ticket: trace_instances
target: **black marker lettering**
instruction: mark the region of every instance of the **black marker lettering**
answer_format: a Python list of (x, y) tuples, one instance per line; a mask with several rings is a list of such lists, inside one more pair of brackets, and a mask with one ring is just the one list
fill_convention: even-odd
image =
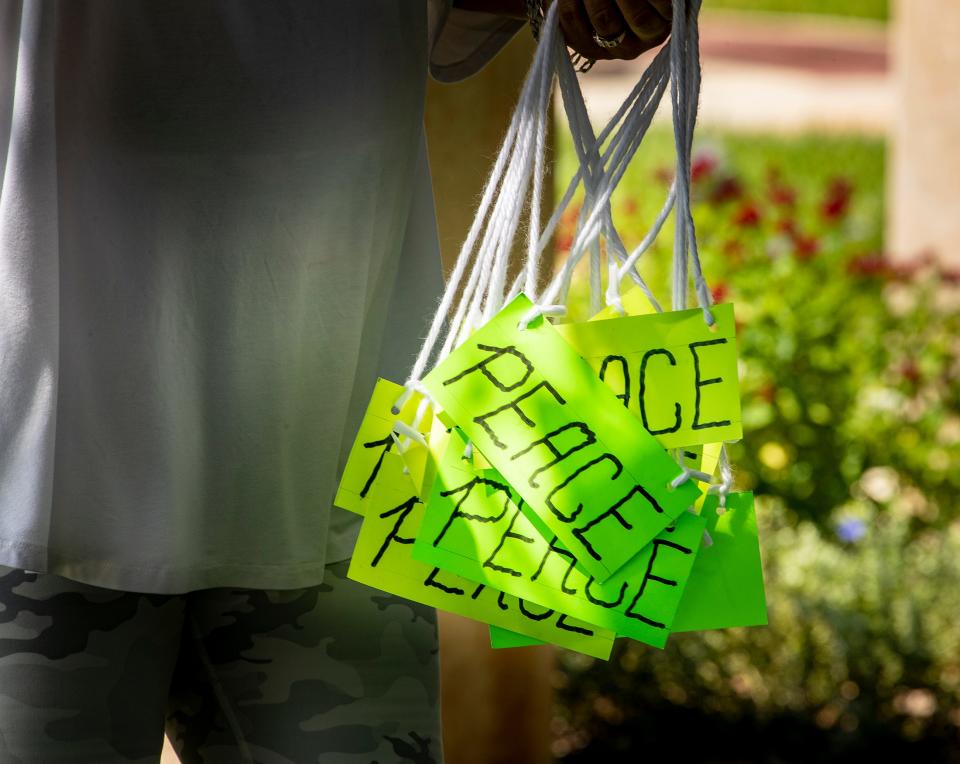
[[(538, 474), (549, 469), (578, 451), (596, 442), (596, 434), (583, 422), (571, 422), (545, 435), (511, 457), (513, 461), (526, 454), (539, 445), (544, 445), (554, 457), (552, 461), (535, 470), (528, 479), (530, 487), (538, 488), (539, 484), (534, 481)], [(554, 442), (554, 438), (571, 429), (577, 429), (582, 436), (581, 440), (561, 453)]]
[(548, 559), (552, 553), (557, 554), (570, 560), (561, 582), (561, 589), (565, 594), (572, 595), (577, 594), (577, 589), (568, 586), (567, 581), (577, 562), (573, 554), (558, 544), (558, 537), (554, 535), (544, 556), (537, 570), (529, 580), (536, 581), (544, 570)]
[(589, 629), (576, 626), (567, 622), (567, 614), (561, 614), (555, 625), (559, 629), (581, 634), (587, 636), (594, 636), (594, 631)]
[(403, 544), (411, 544), (415, 542), (413, 538), (400, 537), (399, 533), (402, 525), (416, 504), (421, 503), (418, 497), (412, 496), (403, 503), (380, 514), (379, 517), (383, 520), (394, 515), (398, 515), (396, 522), (373, 559), (371, 566), (374, 567), (379, 563), (391, 542)]
[(614, 608), (620, 605), (624, 598), (627, 588), (627, 583), (625, 582), (622, 584), (618, 598), (614, 602), (610, 602), (594, 597), (590, 591), (590, 585), (596, 580), (592, 575), (585, 586), (584, 592), (588, 600), (594, 604), (606, 608)]
[(429, 586), (437, 588), (449, 594), (458, 595), (466, 594), (464, 590), (458, 587), (447, 586), (435, 579), (441, 568), (434, 567), (424, 582), (424, 586)]
[(636, 596), (624, 613), (625, 617), (635, 618), (655, 628), (665, 628), (665, 624), (654, 620), (634, 611), (634, 609), (646, 590), (647, 584), (651, 581), (667, 586), (675, 587), (679, 583), (675, 580), (668, 579), (655, 575), (652, 571), (658, 552), (661, 547), (671, 548), (684, 554), (692, 554), (692, 549), (668, 540), (654, 539), (653, 548), (647, 567)]
[(507, 447), (496, 435), (487, 422), (487, 420), (507, 410), (515, 412), (522, 422), (529, 427), (535, 427), (535, 422), (526, 415), (519, 406), (520, 402), (530, 397), (541, 388), (547, 390), (561, 405), (565, 404), (565, 400), (557, 392), (549, 382), (543, 381), (534, 386), (514, 400), (487, 413), (474, 417), (473, 421), (482, 427), (497, 447), (503, 449)]
[(630, 393), (630, 381), (627, 360), (623, 356), (610, 355), (603, 359), (599, 373), (600, 380), (606, 382), (606, 378), (608, 365), (612, 362), (619, 362), (623, 379), (623, 393), (615, 396), (622, 401), (625, 407), (629, 407)]
[(696, 430), (731, 425), (731, 420), (722, 420), (704, 423), (699, 423), (701, 399), (701, 387), (721, 383), (724, 379), (719, 377), (701, 380), (700, 373), (699, 357), (695, 348), (728, 343), (726, 338), (713, 339), (713, 340), (690, 343), (689, 347), (693, 357), (695, 373), (695, 411), (692, 429)]
[(518, 606), (521, 613), (528, 618), (535, 621), (541, 621), (550, 617), (555, 611), (551, 609), (539, 614), (534, 613), (528, 610), (523, 599), (518, 599)]
[(651, 429), (649, 424), (645, 406), (646, 383), (645, 376), (648, 360), (655, 355), (663, 355), (667, 357), (671, 366), (676, 366), (676, 361), (673, 355), (666, 349), (658, 348), (647, 351), (642, 358), (639, 372), (640, 380), (639, 404), (643, 426), (653, 435), (674, 432), (681, 428), (681, 407), (679, 402), (675, 402), (675, 421), (674, 426), (656, 430)]
[(372, 441), (363, 444), (363, 448), (374, 448), (378, 446), (384, 446), (372, 471), (359, 494), (361, 498), (366, 496), (377, 476), (381, 467), (386, 453), (390, 451), (394, 443), (393, 435), (389, 435), (385, 438), (380, 440)]
[(500, 572), (516, 577), (520, 577), (523, 575), (520, 571), (495, 563), (494, 559), (509, 538), (516, 539), (528, 544), (535, 544), (534, 538), (518, 533), (513, 530), (514, 525), (521, 514), (519, 506), (510, 521), (508, 528), (501, 538), (497, 546), (490, 555), (483, 563), (483, 567), (487, 567)]
[[(533, 366), (526, 357), (513, 346), (501, 347), (486, 345), (477, 343), (477, 347), (481, 350), (490, 351), (491, 355), (487, 358), (461, 372), (455, 376), (442, 382), (444, 386), (449, 385), (476, 371), (480, 371), (486, 379), (498, 389), (504, 392), (509, 392), (523, 385), (533, 372)], [(523, 375), (518, 381), (508, 384), (490, 372), (487, 367), (492, 363), (505, 355), (515, 357), (525, 368)]]
[(573, 522), (583, 509), (582, 503), (578, 503), (577, 508), (568, 515), (564, 515), (554, 504), (552, 500), (556, 493), (563, 489), (579, 476), (595, 465), (605, 461), (610, 461), (614, 466), (614, 473), (611, 477), (611, 481), (617, 479), (622, 471), (622, 464), (616, 457), (609, 453), (605, 453), (579, 468), (557, 486), (547, 495), (545, 502), (548, 508), (561, 520), (565, 522)]
[[(496, 523), (504, 518), (512, 500), (511, 489), (507, 486), (491, 479), (475, 477), (466, 483), (456, 488), (441, 492), (440, 496), (446, 498), (462, 492), (463, 494), (454, 506), (454, 509), (441, 531), (434, 541), (433, 546), (437, 547), (445, 534), (457, 518), (484, 523)], [(503, 507), (498, 514), (490, 515), (473, 514), (463, 511), (463, 507), (477, 485), (493, 487), (494, 491), (504, 494)]]
[(648, 505), (658, 514), (662, 514), (663, 510), (654, 497), (641, 486), (635, 484), (626, 495), (605, 512), (599, 515), (581, 528), (575, 528), (572, 532), (584, 546), (589, 554), (597, 560), (603, 559), (586, 537), (586, 533), (592, 528), (595, 527), (608, 518), (613, 517), (627, 531), (632, 530), (633, 526), (621, 514), (620, 509), (635, 496), (642, 496)]

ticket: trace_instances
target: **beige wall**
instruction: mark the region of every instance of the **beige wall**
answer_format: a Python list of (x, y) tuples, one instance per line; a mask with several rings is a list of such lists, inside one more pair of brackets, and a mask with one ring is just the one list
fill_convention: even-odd
[(894, 4), (893, 48), (898, 97), (888, 176), (888, 248), (895, 257), (909, 257), (927, 250), (934, 252), (943, 262), (960, 263), (960, 3), (955, 0), (899, 0)]

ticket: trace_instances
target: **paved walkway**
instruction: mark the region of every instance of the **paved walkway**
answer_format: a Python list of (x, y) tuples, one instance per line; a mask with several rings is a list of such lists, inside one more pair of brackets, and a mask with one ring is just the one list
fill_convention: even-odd
[[(877, 23), (833, 18), (716, 12), (704, 15), (701, 24), (701, 41), (703, 77), (700, 117), (702, 123), (734, 129), (791, 132), (822, 130), (887, 134), (893, 122), (895, 99), (889, 62), (886, 26)], [(646, 56), (634, 62), (600, 62), (581, 80), (590, 111), (598, 123), (613, 114), (650, 58)], [(665, 103), (657, 119), (669, 119), (669, 107)]]

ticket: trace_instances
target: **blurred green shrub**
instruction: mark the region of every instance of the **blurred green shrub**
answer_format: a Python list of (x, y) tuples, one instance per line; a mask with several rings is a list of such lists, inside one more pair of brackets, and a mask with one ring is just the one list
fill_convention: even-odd
[[(621, 752), (671, 751), (658, 742), (692, 724), (710, 732), (684, 741), (701, 749), (696, 761), (804, 761), (896, 751), (942, 761), (960, 726), (960, 521), (957, 507), (960, 476), (960, 271), (943, 268), (924, 252), (890, 260), (882, 251), (883, 145), (877, 140), (821, 136), (794, 138), (713, 135), (701, 143), (694, 165), (695, 211), (704, 268), (716, 300), (736, 303), (745, 438), (731, 450), (739, 486), (757, 493), (771, 620), (769, 628), (673, 636), (665, 652), (625, 642), (609, 665), (565, 654), (555, 741), (557, 755), (577, 761), (615, 760)], [(618, 224), (628, 244), (639, 242), (670, 183), (670, 135), (656, 130), (615, 196)], [(665, 231), (642, 267), (658, 294), (666, 295), (672, 231)], [(575, 219), (569, 215), (557, 240), (562, 249)]]
[(960, 716), (960, 631), (955, 623), (960, 607), (960, 531), (913, 533), (907, 512), (895, 511), (864, 513), (868, 529), (858, 542), (842, 547), (808, 520), (795, 525), (779, 501), (762, 502), (760, 515), (770, 620), (769, 627), (674, 635), (663, 652), (623, 639), (609, 664), (563, 653), (558, 677), (559, 707), (555, 723), (554, 753), (566, 761), (615, 761), (628, 753), (671, 754), (683, 761), (848, 761), (881, 754), (910, 756), (912, 761), (944, 761), (956, 743)]
[(889, 0), (707, 0), (704, 4), (705, 10), (726, 9), (744, 11), (755, 11), (848, 16), (884, 20), (889, 17)]

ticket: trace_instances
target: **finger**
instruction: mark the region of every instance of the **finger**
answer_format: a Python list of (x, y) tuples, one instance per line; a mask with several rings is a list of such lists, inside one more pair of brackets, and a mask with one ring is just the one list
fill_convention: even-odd
[(611, 58), (622, 59), (634, 59), (646, 48), (635, 37), (629, 28), (614, 0), (584, 0), (583, 4), (593, 31), (602, 37), (613, 40), (622, 35), (622, 40), (614, 47), (604, 48)]
[(612, 57), (610, 53), (596, 44), (593, 39), (593, 28), (590, 24), (589, 17), (580, 0), (557, 0), (560, 26), (563, 32), (566, 43), (578, 53), (592, 59), (608, 59)]
[(647, 0), (617, 0), (621, 12), (628, 25), (640, 42), (648, 49), (664, 41), (670, 32), (670, 25)]
[(672, 21), (672, 4), (671, 0), (648, 0), (651, 6), (668, 22)]
[(601, 36), (605, 38), (615, 38), (622, 33), (630, 33), (629, 28), (614, 0), (583, 0), (583, 4), (588, 16), (589, 22), (593, 29)]

